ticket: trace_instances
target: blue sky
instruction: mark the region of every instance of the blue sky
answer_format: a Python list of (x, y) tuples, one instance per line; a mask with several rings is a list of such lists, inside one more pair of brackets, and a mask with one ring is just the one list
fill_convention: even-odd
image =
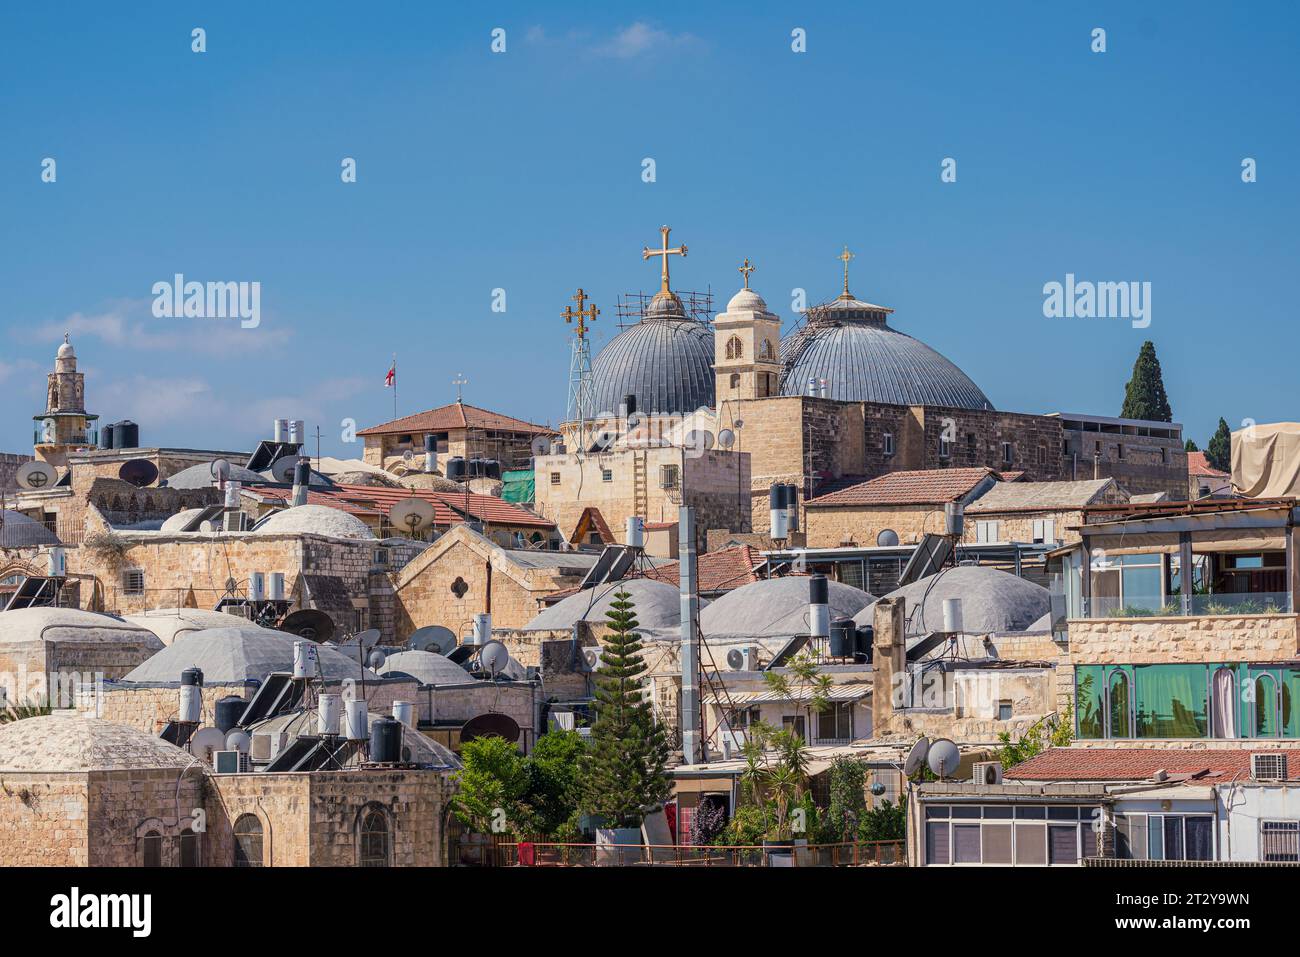
[[(595, 345), (614, 335), (617, 294), (656, 288), (657, 270), (639, 256), (666, 222), (691, 253), (672, 267), (676, 286), (730, 296), (744, 256), (758, 264), (752, 282), (789, 324), (793, 288), (818, 301), (838, 292), (841, 246), (854, 249), (853, 292), (895, 308), (895, 325), (953, 358), (1003, 410), (1115, 414), (1142, 339), (1155, 340), (1175, 416), (1202, 446), (1217, 421), (1293, 419), (1297, 196), (1295, 91), (1300, 88), (1300, 12), (1291, 4), (796, 4), (289, 4), (169, 3), (9, 5), (0, 14), (0, 409), (0, 450), (27, 450), (55, 347), (70, 328), (87, 377), (88, 405), (106, 421), (135, 418), (147, 443), (246, 449), (281, 415), (321, 426), (325, 454), (360, 454), (340, 440), (342, 418), (372, 425), (393, 413), (383, 376), (397, 351), (402, 415), (454, 400), (457, 373), (466, 376), (465, 401), (535, 420), (557, 422), (565, 411), (569, 346), (560, 311), (580, 284), (603, 310)], [(262, 325), (246, 331), (234, 320), (154, 319), (150, 287), (178, 272), (190, 279), (262, 283)], [(1070, 273), (1083, 280), (1151, 282), (1151, 327), (1137, 330), (1124, 319), (1045, 319), (1042, 286)], [(357, 159), (358, 183), (340, 182), (342, 158)], [(1241, 182), (1242, 158), (1258, 161), (1258, 183)], [(191, 53), (192, 28), (207, 30), (207, 53)], [(1090, 52), (1092, 28), (1106, 28), (1107, 52)], [(939, 181), (944, 157), (957, 159), (957, 182)], [(43, 158), (57, 160), (57, 182), (40, 182)], [(807, 30), (807, 53), (791, 52), (793, 28)], [(641, 182), (642, 158), (655, 158), (657, 182)], [(495, 27), (506, 29), (506, 53), (489, 51)], [(492, 289), (505, 288), (507, 312), (492, 312)]]

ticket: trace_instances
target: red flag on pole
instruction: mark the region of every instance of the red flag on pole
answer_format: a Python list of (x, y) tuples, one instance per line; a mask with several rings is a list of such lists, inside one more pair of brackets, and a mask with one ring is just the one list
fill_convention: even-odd
[(386, 374), (384, 383), (385, 387), (393, 387), (395, 384), (395, 376), (396, 372), (395, 359), (392, 365)]

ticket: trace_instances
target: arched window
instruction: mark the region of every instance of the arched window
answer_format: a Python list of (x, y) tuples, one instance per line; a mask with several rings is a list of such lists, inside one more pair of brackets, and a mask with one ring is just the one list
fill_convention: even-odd
[(771, 340), (764, 340), (761, 349), (761, 358), (766, 361), (773, 361), (775, 358), (775, 349)]
[(199, 867), (199, 836), (189, 826), (180, 831), (179, 840), (179, 867)]
[(359, 867), (386, 867), (390, 865), (389, 856), (389, 836), (387, 819), (384, 813), (377, 809), (368, 809), (362, 814), (359, 839)]
[(1274, 737), (1278, 735), (1276, 682), (1270, 674), (1261, 674), (1254, 679), (1255, 737)]
[(1109, 737), (1116, 738), (1132, 737), (1130, 722), (1130, 701), (1128, 676), (1123, 671), (1116, 671), (1111, 674), (1109, 684), (1110, 712), (1110, 728)]
[(263, 867), (263, 829), (260, 820), (253, 814), (244, 814), (236, 820), (234, 828), (235, 847), (234, 852), (234, 867)]
[(730, 376), (730, 388), (735, 389), (740, 387), (741, 377), (738, 373), (732, 373)]
[(141, 843), (143, 866), (148, 867), (162, 867), (162, 859), (163, 837), (159, 831), (150, 830), (143, 837)]
[(727, 359), (738, 359), (743, 357), (743, 345), (739, 337), (733, 335), (728, 341), (725, 348), (725, 354)]

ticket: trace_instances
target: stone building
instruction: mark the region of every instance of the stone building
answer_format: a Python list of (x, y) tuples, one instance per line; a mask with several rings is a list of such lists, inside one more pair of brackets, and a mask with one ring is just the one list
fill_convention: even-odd
[(387, 469), (401, 462), (407, 453), (423, 458), (425, 451), (425, 436), (433, 436), (441, 469), (449, 457), (494, 459), (500, 463), (502, 468), (528, 467), (535, 439), (547, 439), (556, 434), (553, 429), (466, 404), (458, 400), (453, 404), (403, 417), (358, 431), (364, 442), (364, 462)]
[(36, 457), (56, 467), (64, 466), (68, 452), (93, 446), (98, 442), (97, 415), (86, 411), (84, 374), (77, 371), (77, 355), (66, 334), (63, 343), (59, 346), (56, 357), (54, 371), (48, 374), (46, 407), (43, 412), (33, 417), (35, 424), (34, 444)]
[(1062, 423), (1062, 458), (1065, 465), (1061, 477), (1074, 480), (1113, 477), (1129, 495), (1165, 492), (1174, 500), (1187, 499), (1188, 455), (1184, 448), (1181, 424), (1128, 419), (1063, 412), (1052, 415)]
[(1092, 506), (1125, 504), (1130, 497), (1114, 478), (1076, 481), (998, 483), (965, 508), (966, 517), (962, 541), (969, 543), (1010, 542), (1049, 543), (1059, 544), (1079, 541), (1078, 527), (1084, 523), (1084, 510)]

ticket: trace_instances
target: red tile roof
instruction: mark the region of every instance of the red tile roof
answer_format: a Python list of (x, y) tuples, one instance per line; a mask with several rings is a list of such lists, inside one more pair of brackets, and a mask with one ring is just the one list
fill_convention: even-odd
[(556, 430), (470, 405), (458, 402), (434, 409), (403, 417), (358, 431), (361, 436), (373, 435), (436, 432), (467, 428), (534, 434), (557, 434)]
[[(737, 545), (698, 555), (699, 591), (706, 593), (728, 591), (759, 580), (754, 570), (765, 561), (759, 552), (747, 545)], [(666, 582), (674, 587), (679, 587), (679, 562), (670, 562), (644, 571), (644, 577)]]
[(1158, 770), (1164, 770), (1171, 776), (1196, 776), (1200, 783), (1226, 783), (1234, 779), (1249, 779), (1251, 753), (1279, 753), (1287, 755), (1287, 780), (1300, 780), (1300, 748), (1289, 750), (1265, 749), (1113, 748), (1054, 747), (1005, 772), (1006, 779), (1045, 781), (1147, 781)]
[[(473, 493), (443, 492), (420, 489), (395, 489), (363, 485), (340, 485), (309, 490), (308, 503), (335, 507), (364, 518), (370, 515), (388, 515), (393, 505), (404, 499), (415, 497), (428, 501), (435, 507), (434, 526), (446, 527), (462, 522), (465, 514), (488, 525), (550, 529), (553, 523), (521, 507), (495, 497)], [(288, 501), (293, 493), (288, 488), (249, 484), (244, 487), (261, 495)]]
[(1229, 478), (1229, 473), (1216, 469), (1209, 465), (1205, 452), (1189, 452), (1187, 456), (1188, 472), (1189, 476), (1202, 476), (1220, 478), (1225, 480)]
[(905, 471), (893, 472), (862, 483), (809, 500), (806, 507), (819, 507), (941, 504), (962, 498), (990, 476), (997, 479), (998, 473), (987, 467)]

